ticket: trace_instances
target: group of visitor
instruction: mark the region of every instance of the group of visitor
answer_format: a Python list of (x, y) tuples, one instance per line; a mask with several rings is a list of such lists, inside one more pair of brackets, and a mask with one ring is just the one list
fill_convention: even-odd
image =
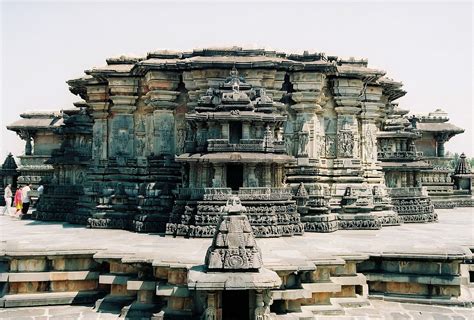
[[(27, 184), (23, 186), (19, 185), (13, 197), (12, 187), (9, 183), (4, 190), (4, 195), (5, 205), (3, 210), (2, 215), (9, 214), (7, 215), (11, 215), (12, 200), (14, 206), (16, 210), (13, 216), (20, 216), (28, 213), (30, 207), (31, 199), (32, 184)], [(43, 186), (40, 186), (37, 191), (40, 196), (43, 190)]]

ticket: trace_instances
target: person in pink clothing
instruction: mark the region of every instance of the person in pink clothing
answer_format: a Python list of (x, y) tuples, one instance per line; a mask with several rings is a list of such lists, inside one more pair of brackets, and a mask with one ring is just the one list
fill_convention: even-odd
[(23, 203), (22, 202), (22, 187), (19, 185), (15, 193), (14, 200), (14, 205), (16, 209), (15, 215), (16, 214), (22, 210)]

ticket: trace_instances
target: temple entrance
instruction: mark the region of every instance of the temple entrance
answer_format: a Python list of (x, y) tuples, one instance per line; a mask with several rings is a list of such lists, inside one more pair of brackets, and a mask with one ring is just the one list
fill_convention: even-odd
[(234, 144), (239, 144), (242, 137), (242, 123), (240, 122), (235, 122), (235, 121), (229, 123), (229, 143)]
[(223, 320), (249, 320), (249, 291), (237, 290), (227, 290), (222, 292), (222, 310)]
[(236, 191), (237, 190), (241, 187), (243, 186), (243, 165), (239, 164), (228, 164), (227, 167), (227, 187), (232, 189)]

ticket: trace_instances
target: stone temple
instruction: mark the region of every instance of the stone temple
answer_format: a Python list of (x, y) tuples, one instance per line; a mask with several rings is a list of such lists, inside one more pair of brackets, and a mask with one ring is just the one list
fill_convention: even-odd
[[(95, 302), (97, 310), (118, 306), (122, 315), (159, 319), (313, 319), (314, 314), (339, 312), (346, 306), (367, 304), (367, 295), (421, 303), (435, 303), (472, 306), (472, 300), (465, 300), (463, 291), (473, 277), (472, 253), (456, 250), (369, 254), (370, 249), (320, 256), (314, 247), (331, 240), (318, 233), (345, 233), (344, 229), (378, 233), (382, 227), (438, 221), (437, 209), (473, 206), (471, 169), (463, 154), (453, 170), (449, 166), (452, 159), (446, 156), (444, 143), (464, 130), (449, 122), (448, 114), (440, 109), (426, 115), (415, 115), (399, 106), (397, 100), (406, 94), (401, 83), (386, 76), (384, 71), (370, 68), (366, 59), (345, 59), (318, 53), (291, 54), (269, 50), (233, 48), (198, 49), (189, 52), (155, 51), (141, 57), (122, 56), (108, 59), (105, 66), (86, 70), (83, 77), (67, 81), (70, 91), (83, 100), (60, 111), (27, 113), (7, 127), (25, 141), (25, 153), (17, 164), (10, 154), (0, 170), (2, 189), (7, 183), (45, 185), (43, 195), (33, 194), (37, 206), (26, 218), (83, 225), (100, 234), (128, 234), (133, 241), (103, 249), (74, 249), (32, 253), (5, 249), (0, 264), (6, 273), (0, 272), (0, 307)], [(92, 229), (118, 229), (164, 235), (142, 235)], [(141, 237), (156, 238), (135, 246)], [(358, 245), (356, 238), (347, 248)], [(92, 247), (91, 239), (82, 239)]]
[(168, 235), (192, 237), (213, 237), (220, 208), (231, 195), (237, 195), (248, 209), (247, 215), (256, 237), (274, 237), (298, 235), (304, 232), (330, 232), (341, 229), (376, 229), (405, 222), (436, 222), (434, 207), (451, 207), (472, 204), (470, 188), (460, 191), (454, 185), (444, 152), (444, 142), (464, 130), (449, 123), (448, 115), (439, 109), (428, 115), (409, 116), (395, 101), (406, 94), (401, 83), (386, 77), (385, 71), (369, 68), (367, 60), (343, 59), (318, 53), (291, 54), (255, 49), (234, 48), (205, 49), (188, 52), (156, 51), (141, 57), (108, 58), (106, 66), (85, 70), (86, 76), (68, 81), (70, 91), (83, 99), (76, 107), (59, 112), (22, 114), (22, 119), (8, 126), (26, 141), (25, 154), (20, 157), (18, 182), (47, 186), (32, 217), (41, 220), (56, 220), (89, 225), (93, 228), (117, 228), (143, 232), (164, 232)]

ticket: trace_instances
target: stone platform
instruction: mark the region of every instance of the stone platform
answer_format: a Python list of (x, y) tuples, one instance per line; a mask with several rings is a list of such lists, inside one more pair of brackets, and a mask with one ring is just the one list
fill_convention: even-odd
[[(448, 307), (430, 306), (415, 304), (390, 302), (379, 300), (373, 300), (370, 305), (362, 307), (350, 307), (345, 309), (346, 315), (322, 315), (317, 317), (318, 320), (353, 320), (362, 319), (366, 320), (395, 319), (429, 319), (466, 320), (473, 319), (472, 310), (458, 307)], [(105, 313), (97, 313), (92, 306), (51, 306), (49, 307), (35, 307), (4, 309), (0, 311), (0, 319), (9, 319), (36, 320), (40, 319), (57, 320), (71, 319), (98, 320), (120, 320), (119, 314), (111, 312)]]
[[(271, 311), (274, 319), (327, 319), (384, 318), (416, 318), (424, 313), (429, 318), (468, 318), (468, 312), (472, 310), (474, 269), (472, 253), (474, 249), (474, 217), (471, 207), (449, 210), (438, 210), (439, 222), (430, 224), (407, 224), (375, 230), (348, 230), (331, 233), (307, 233), (303, 236), (256, 240), (263, 257), (263, 267), (276, 273), (282, 281), (281, 287), (269, 291), (272, 299)], [(142, 234), (119, 230), (90, 229), (70, 224), (20, 220), (0, 215), (0, 306), (8, 309), (0, 317), (14, 317), (14, 310), (30, 310), (17, 308), (35, 306), (39, 308), (55, 304), (76, 304), (95, 303), (95, 312), (132, 318), (169, 319), (196, 317), (196, 296), (189, 284), (190, 270), (203, 265), (206, 252), (212, 240), (165, 237), (159, 234)], [(91, 315), (84, 318), (99, 319), (103, 317)], [(86, 315), (91, 309), (78, 309)]]
[[(279, 263), (287, 264), (310, 259), (316, 256), (332, 256), (353, 254), (408, 253), (417, 253), (442, 255), (449, 253), (462, 252), (465, 248), (474, 246), (474, 208), (458, 208), (448, 210), (438, 209), (439, 222), (428, 224), (405, 224), (398, 226), (392, 226), (378, 230), (342, 230), (331, 233), (306, 233), (302, 236), (265, 239), (257, 239), (257, 243), (261, 247), (264, 263), (266, 267)], [(213, 239), (188, 239), (180, 237), (174, 238), (156, 234), (141, 234), (122, 230), (106, 229), (92, 229), (66, 223), (19, 220), (6, 216), (0, 216), (0, 237), (2, 253), (9, 252), (46, 250), (51, 252), (84, 249), (91, 251), (111, 252), (126, 256), (130, 255), (156, 261), (189, 264), (202, 264), (207, 249)]]

